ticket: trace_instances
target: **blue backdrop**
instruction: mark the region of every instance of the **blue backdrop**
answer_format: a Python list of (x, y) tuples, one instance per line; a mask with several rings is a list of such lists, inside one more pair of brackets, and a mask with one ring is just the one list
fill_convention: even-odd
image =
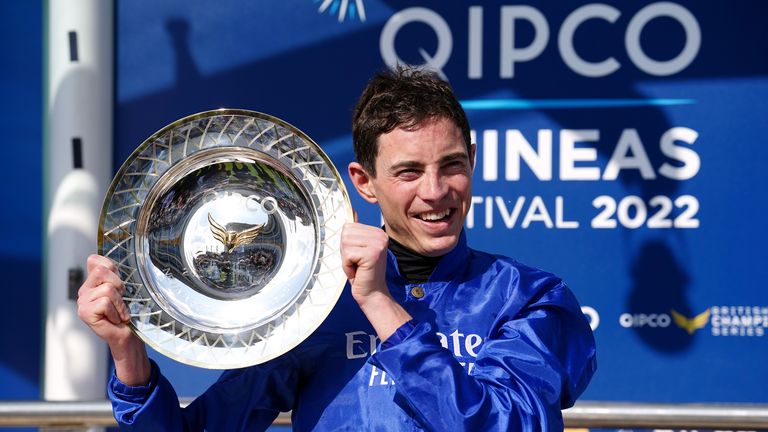
[[(599, 370), (583, 399), (679, 402), (767, 402), (768, 298), (761, 282), (767, 279), (764, 174), (768, 105), (768, 27), (763, 23), (767, 7), (762, 1), (585, 2), (485, 1), (477, 5), (464, 2), (355, 0), (229, 1), (119, 1), (116, 8), (115, 169), (149, 135), (176, 119), (200, 111), (222, 107), (253, 109), (281, 117), (313, 137), (343, 171), (352, 157), (350, 131), (351, 110), (367, 79), (390, 62), (429, 63), (449, 80), (467, 110), (478, 147), (473, 203), (467, 227), (471, 246), (509, 255), (562, 276), (577, 294), (594, 326), (599, 350)], [(4, 291), (16, 307), (2, 315), (3, 325), (29, 319), (30, 334), (10, 336), (21, 350), (1, 353), (0, 368), (1, 387), (0, 398), (31, 398), (39, 385), (39, 293), (40, 173), (15, 164), (2, 173), (3, 184), (28, 185), (5, 193), (16, 210), (2, 213), (2, 265), (9, 278)], [(32, 123), (6, 143), (6, 156), (38, 165), (41, 131)], [(184, 395), (196, 395), (217, 374), (159, 360)], [(353, 203), (365, 223), (379, 223), (377, 210), (353, 196)], [(3, 92), (8, 71), (40, 68), (39, 57), (3, 71)], [(40, 6), (23, 2), (10, 10), (34, 16)], [(23, 97), (34, 112), (39, 86)], [(35, 84), (41, 76), (27, 73), (12, 79)], [(18, 235), (19, 215), (33, 241)], [(27, 52), (39, 49), (39, 38), (21, 48)], [(10, 20), (1, 31), (13, 33)]]
[(0, 40), (4, 41), (2, 64), (0, 68), (0, 115), (9, 127), (1, 147), (3, 168), (0, 172), (0, 200), (3, 204), (0, 213), (0, 271), (4, 278), (0, 290), (3, 300), (0, 304), (0, 328), (4, 329), (4, 342), (0, 347), (0, 399), (36, 399), (40, 397), (41, 382), (40, 371), (42, 346), (41, 304), (42, 282), (41, 268), (42, 246), (42, 138), (42, 2), (0, 2)]

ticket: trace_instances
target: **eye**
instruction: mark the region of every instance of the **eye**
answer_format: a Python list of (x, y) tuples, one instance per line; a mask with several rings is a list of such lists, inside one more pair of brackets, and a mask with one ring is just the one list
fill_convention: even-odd
[(443, 169), (449, 173), (462, 173), (466, 171), (466, 165), (465, 161), (458, 159), (449, 162), (444, 165)]
[(418, 177), (420, 173), (418, 170), (411, 168), (407, 168), (401, 170), (396, 173), (397, 177), (408, 180), (409, 179), (414, 179)]

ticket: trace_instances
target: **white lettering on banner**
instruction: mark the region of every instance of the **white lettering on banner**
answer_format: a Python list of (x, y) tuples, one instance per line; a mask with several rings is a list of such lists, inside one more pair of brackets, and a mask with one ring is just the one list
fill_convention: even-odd
[(506, 130), (506, 155), (505, 166), (506, 164), (505, 178), (516, 180), (520, 178), (520, 160), (523, 159), (539, 180), (546, 181), (552, 180), (552, 130), (538, 130), (537, 137), (538, 148), (535, 151), (519, 130)]
[[(597, 129), (563, 129), (556, 133), (548, 128), (536, 131), (536, 140), (530, 140), (518, 129), (505, 130), (503, 134), (496, 130), (471, 131), (472, 141), (477, 142), (480, 155), (480, 178), (487, 182), (499, 181), (499, 172), (504, 171), (504, 181), (520, 181), (524, 165), (534, 177), (541, 181), (552, 181), (556, 171), (559, 181), (615, 181), (624, 173), (637, 173), (643, 180), (654, 181), (659, 176), (679, 181), (692, 179), (699, 172), (701, 165), (700, 157), (691, 147), (698, 138), (698, 131), (685, 127), (672, 127), (662, 134), (658, 142), (659, 152), (667, 159), (657, 162), (655, 167), (637, 129), (627, 128), (622, 130), (604, 168), (600, 167), (597, 148), (601, 146), (601, 131)], [(691, 195), (673, 197), (660, 195), (646, 198), (633, 195), (615, 198), (607, 195), (599, 195), (590, 202), (596, 211), (586, 225), (594, 229), (696, 229), (700, 227), (698, 197)], [(552, 229), (577, 229), (582, 222), (568, 217), (565, 198), (559, 195), (552, 202), (540, 197), (473, 196), (466, 220), (467, 229), (471, 229), (478, 225), (490, 230), (500, 220), (507, 229), (525, 229), (536, 226)], [(499, 147), (504, 144), (503, 167)], [(558, 157), (553, 156), (555, 144), (559, 146)], [(504, 143), (499, 142), (499, 136), (504, 136)]]
[(473, 79), (477, 79), (482, 78), (482, 51), (483, 41), (482, 37), (483, 33), (482, 28), (483, 8), (479, 6), (471, 6), (469, 9), (469, 30), (468, 37), (469, 41), (468, 66), (468, 78)]
[(715, 306), (711, 308), (711, 331), (713, 336), (755, 336), (759, 337), (764, 336), (768, 327), (768, 307), (729, 306)]
[(622, 169), (637, 169), (644, 180), (652, 180), (656, 177), (649, 158), (644, 148), (636, 129), (625, 129), (620, 136), (619, 141), (602, 175), (602, 179), (612, 181), (617, 179), (619, 174)]
[(597, 152), (596, 148), (590, 147), (577, 147), (575, 143), (594, 142), (599, 140), (599, 130), (566, 130), (560, 131), (560, 179), (565, 181), (572, 180), (582, 180), (595, 181), (600, 179), (600, 171), (598, 167), (577, 167), (576, 162), (595, 162), (597, 159)]
[(579, 8), (569, 15), (563, 22), (558, 37), (558, 47), (564, 62), (573, 70), (582, 75), (588, 77), (600, 77), (608, 75), (614, 72), (620, 68), (620, 64), (615, 58), (611, 57), (599, 62), (588, 62), (581, 58), (577, 53), (573, 43), (574, 34), (580, 25), (585, 21), (595, 18), (600, 18), (613, 24), (621, 14), (616, 8), (603, 4), (589, 4)]
[(642, 314), (644, 313), (636, 314), (625, 313), (619, 316), (619, 322), (622, 327), (629, 328), (640, 328), (644, 327), (661, 328), (669, 327), (671, 323), (671, 319), (669, 315), (665, 313), (657, 314)]
[[(501, 6), (501, 19), (500, 62), (500, 78), (514, 78), (514, 63), (519, 62), (527, 62), (539, 56), (545, 49), (549, 36), (549, 27), (543, 14), (531, 6)], [(515, 24), (516, 20), (525, 20), (534, 27), (534, 40), (526, 47), (518, 47), (515, 43)]]
[(436, 51), (432, 56), (422, 48), (418, 50), (424, 60), (424, 64), (438, 72), (443, 79), (447, 79), (442, 70), (452, 54), (453, 38), (450, 28), (444, 19), (438, 14), (430, 9), (421, 7), (413, 7), (392, 15), (383, 28), (380, 38), (380, 51), (385, 63), (394, 68), (399, 64), (404, 64), (395, 50), (395, 41), (397, 34), (402, 27), (412, 22), (420, 22), (426, 24), (435, 32), (438, 42)]
[[(689, 228), (694, 229), (700, 227), (700, 221), (695, 217), (699, 209), (699, 201), (695, 196), (683, 195), (673, 200), (666, 196), (655, 196), (650, 199), (647, 205), (641, 197), (632, 195), (624, 197), (617, 203), (614, 198), (606, 195), (600, 195), (593, 200), (593, 206), (597, 209), (603, 209), (592, 220), (591, 224), (592, 228), (601, 229), (617, 229), (617, 219), (622, 228), (635, 229), (645, 226), (652, 229), (675, 228)], [(672, 211), (674, 202), (674, 207), (683, 210), (674, 218), (669, 217)], [(657, 209), (648, 218), (648, 207)], [(614, 212), (618, 218), (613, 218)]]
[[(595, 198), (591, 203), (598, 212), (591, 219), (589, 226), (594, 229), (637, 229), (641, 228), (656, 229), (699, 229), (700, 221), (696, 218), (699, 208), (699, 200), (693, 195), (684, 195), (674, 198), (661, 195), (650, 198), (647, 203), (639, 196), (629, 195), (617, 200), (610, 196), (602, 195)], [(566, 217), (565, 198), (561, 196), (556, 196), (553, 203), (545, 201), (541, 196), (526, 197), (518, 196), (513, 201), (501, 196), (472, 196), (465, 223), (466, 229), (474, 229), (481, 219), (483, 228), (492, 229), (498, 225), (496, 221), (499, 216), (504, 228), (511, 229), (528, 229), (535, 226), (551, 229), (578, 229), (581, 225), (578, 220), (570, 220)], [(680, 211), (672, 218), (673, 208)]]
[(662, 153), (672, 159), (682, 163), (682, 167), (676, 167), (666, 162), (659, 168), (659, 173), (664, 176), (674, 180), (687, 180), (693, 178), (698, 172), (700, 168), (700, 159), (697, 153), (689, 148), (681, 146), (675, 145), (677, 141), (692, 145), (698, 137), (698, 132), (688, 128), (682, 127), (676, 127), (670, 129), (661, 136), (660, 145)]
[[(624, 48), (632, 64), (645, 73), (656, 76), (669, 76), (681, 72), (695, 60), (701, 48), (701, 29), (695, 16), (687, 8), (672, 2), (662, 1), (645, 6), (629, 19), (624, 36)], [(534, 61), (544, 53), (550, 38), (550, 24), (540, 10), (528, 5), (502, 5), (500, 10), (499, 78), (514, 79), (516, 65)], [(433, 10), (423, 7), (410, 7), (394, 13), (383, 27), (379, 42), (380, 53), (385, 63), (392, 67), (403, 63), (394, 46), (398, 33), (404, 26), (414, 23), (428, 26), (437, 38), (437, 47), (432, 55), (423, 48), (417, 48), (424, 63), (445, 77), (443, 70), (453, 55), (453, 34), (450, 27), (443, 17)], [(557, 37), (557, 50), (566, 66), (579, 75), (592, 78), (604, 77), (617, 72), (622, 66), (620, 62), (611, 56), (599, 61), (588, 61), (580, 56), (574, 42), (574, 35), (585, 22), (597, 19), (613, 24), (620, 22), (621, 11), (613, 6), (599, 3), (592, 3), (580, 7), (568, 14), (562, 22)], [(681, 26), (685, 34), (685, 39), (682, 49), (672, 59), (658, 60), (649, 57), (641, 42), (641, 35), (651, 21), (661, 17), (670, 18)], [(471, 79), (483, 79), (484, 38), (484, 10), (483, 6), (469, 6), (468, 11), (468, 37), (467, 77)], [(533, 28), (533, 39), (525, 45), (517, 45), (516, 27), (519, 23)], [(419, 45), (417, 41), (410, 45)]]
[[(598, 154), (596, 146), (592, 144), (600, 141), (601, 131), (596, 129), (564, 129), (559, 132), (559, 162), (558, 179), (562, 181), (615, 181), (623, 171), (637, 171), (645, 181), (656, 179), (656, 174), (644, 145), (636, 129), (628, 128), (623, 130), (602, 174), (601, 169), (597, 164)], [(549, 181), (553, 179), (553, 131), (548, 129), (538, 130), (535, 148), (520, 130), (512, 129), (505, 132), (505, 181), (516, 181), (521, 179), (521, 160), (539, 181)], [(674, 180), (689, 180), (698, 173), (701, 165), (699, 155), (692, 149), (683, 145), (692, 146), (698, 137), (698, 132), (687, 127), (672, 127), (659, 138), (659, 148), (662, 154), (674, 162), (666, 161), (660, 164), (657, 170), (659, 175)], [(497, 181), (500, 161), (498, 157), (499, 133), (495, 130), (484, 130), (481, 135), (482, 141), (477, 143), (482, 154), (482, 180), (487, 181)]]
[(528, 229), (533, 223), (541, 223), (545, 228), (574, 229), (579, 227), (579, 221), (565, 220), (564, 211), (564, 199), (561, 195), (556, 197), (554, 203), (554, 223), (551, 213), (542, 197), (536, 195), (529, 201), (523, 196), (517, 197), (514, 203), (510, 208), (504, 198), (500, 196), (472, 196), (470, 206), (465, 222), (468, 229), (474, 229), (477, 204), (484, 204), (484, 228), (490, 229), (494, 227), (495, 215), (497, 210), (506, 228), (513, 229), (517, 227), (524, 207), (526, 210), (519, 225), (520, 229)]

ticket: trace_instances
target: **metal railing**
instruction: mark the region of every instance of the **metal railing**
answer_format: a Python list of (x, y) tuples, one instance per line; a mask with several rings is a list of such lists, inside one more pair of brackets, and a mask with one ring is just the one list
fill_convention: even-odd
[(574, 407), (563, 411), (566, 427), (583, 428), (615, 428), (630, 429), (634, 428), (651, 429), (681, 429), (768, 430), (768, 405), (702, 404), (664, 404), (644, 403), (578, 402)]
[[(563, 412), (566, 428), (610, 428), (687, 429), (768, 430), (768, 405), (724, 405), (702, 404), (663, 404), (591, 402), (584, 401)], [(112, 426), (116, 425), (109, 401), (76, 402), (27, 401), (0, 402), (0, 427), (83, 427)], [(274, 424), (290, 425), (290, 414), (281, 414)]]

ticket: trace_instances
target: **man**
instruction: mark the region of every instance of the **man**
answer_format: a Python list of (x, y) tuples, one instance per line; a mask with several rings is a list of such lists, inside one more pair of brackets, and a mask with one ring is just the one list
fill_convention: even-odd
[(570, 406), (585, 388), (595, 369), (595, 348), (592, 334), (575, 298), (558, 277), (507, 258), (468, 249), (463, 226), (471, 201), (471, 179), (476, 145), (471, 144), (467, 117), (447, 84), (428, 72), (404, 69), (374, 76), (360, 98), (352, 120), (356, 159), (347, 169), (354, 187), (366, 201), (379, 205), (384, 219), (384, 228), (348, 223), (342, 232), (342, 261), (350, 284), (326, 322), (304, 342), (285, 355), (261, 365), (227, 372), (188, 408), (181, 410), (172, 387), (148, 358), (144, 346), (125, 324), (130, 317), (120, 297), (123, 287), (113, 263), (101, 256), (88, 258), (89, 277), (80, 290), (79, 317), (110, 345), (116, 369), (108, 390), (122, 430), (165, 430), (249, 431), (266, 429), (280, 411), (292, 410), (294, 430), (385, 430), (481, 431), (490, 430), (540, 431), (563, 430), (561, 409)]

